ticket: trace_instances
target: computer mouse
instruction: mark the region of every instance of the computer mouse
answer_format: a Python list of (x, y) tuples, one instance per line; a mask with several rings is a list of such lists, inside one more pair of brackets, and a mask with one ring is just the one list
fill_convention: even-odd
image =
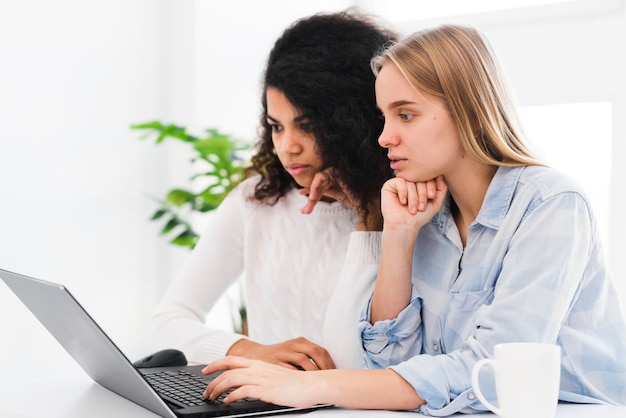
[(182, 351), (175, 349), (164, 349), (136, 361), (132, 364), (137, 368), (169, 367), (174, 366), (187, 366), (187, 359)]

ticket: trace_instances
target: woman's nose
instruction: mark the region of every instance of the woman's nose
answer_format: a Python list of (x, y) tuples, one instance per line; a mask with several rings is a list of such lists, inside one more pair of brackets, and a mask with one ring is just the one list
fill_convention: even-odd
[(291, 130), (285, 130), (282, 134), (279, 143), (279, 150), (284, 153), (295, 154), (299, 154), (302, 150), (302, 145), (300, 136), (298, 133)]
[(384, 148), (388, 148), (393, 145), (397, 145), (398, 139), (396, 135), (391, 130), (386, 122), (378, 139), (378, 142), (380, 146)]

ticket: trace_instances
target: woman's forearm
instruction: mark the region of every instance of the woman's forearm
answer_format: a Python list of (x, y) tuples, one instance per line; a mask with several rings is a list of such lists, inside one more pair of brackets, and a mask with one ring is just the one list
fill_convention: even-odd
[(402, 230), (383, 230), (381, 241), (381, 253), (380, 264), (372, 299), (370, 320), (372, 324), (379, 321), (396, 318), (401, 311), (409, 305), (411, 294), (411, 276), (413, 252), (415, 240), (415, 235)]
[(314, 385), (315, 398), (324, 404), (330, 404), (346, 408), (365, 409), (410, 410), (416, 409), (425, 403), (410, 384), (394, 371), (390, 369), (366, 370), (335, 369), (318, 372), (306, 372), (319, 375), (314, 377), (319, 384)]

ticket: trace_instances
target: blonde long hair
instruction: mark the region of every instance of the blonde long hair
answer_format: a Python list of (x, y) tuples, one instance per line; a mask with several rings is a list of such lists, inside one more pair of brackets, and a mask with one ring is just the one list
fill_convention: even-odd
[(384, 50), (371, 61), (372, 70), (377, 75), (384, 63), (390, 61), (396, 65), (409, 82), (416, 88), (440, 99), (446, 104), (459, 130), (462, 145), (469, 156), (481, 163), (500, 166), (546, 165), (535, 156), (526, 143), (511, 91), (489, 43), (476, 29), (453, 25), (444, 25), (439, 27), (414, 33)]

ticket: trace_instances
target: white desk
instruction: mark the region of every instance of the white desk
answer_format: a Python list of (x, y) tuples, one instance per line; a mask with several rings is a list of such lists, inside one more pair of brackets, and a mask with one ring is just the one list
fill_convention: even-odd
[[(0, 345), (0, 418), (153, 418), (159, 418), (155, 414), (125, 399), (93, 382), (77, 364), (34, 318), (30, 318), (31, 325), (14, 333), (4, 331)], [(626, 407), (616, 407), (600, 405), (576, 405), (564, 404), (559, 406), (556, 418), (626, 418)], [(281, 415), (287, 418), (304, 416), (312, 418), (402, 418), (420, 417), (420, 414), (410, 414), (399, 412), (377, 411), (356, 411), (336, 409), (326, 409), (304, 414), (293, 414)], [(480, 414), (475, 417), (497, 417), (492, 414)], [(457, 414), (453, 417), (471, 418), (471, 415)]]
[[(108, 418), (112, 417), (159, 418), (155, 414), (107, 390), (95, 383), (79, 369), (70, 367), (63, 375), (51, 376), (46, 374), (46, 365), (41, 365), (41, 375), (26, 379), (22, 377), (7, 385), (11, 377), (4, 374), (2, 378), (2, 392), (0, 396), (0, 418)], [(579, 405), (563, 404), (558, 407), (556, 418), (626, 418), (626, 407), (618, 407), (599, 405)], [(326, 409), (304, 414), (288, 414), (283, 417), (300, 417), (305, 415), (312, 418), (391, 418), (395, 417), (408, 418), (412, 416), (418, 417), (422, 415), (398, 412), (378, 411), (359, 411), (335, 409)], [(491, 414), (480, 414), (479, 417), (496, 417)], [(455, 414), (454, 417), (471, 417), (471, 415)]]
[[(39, 322), (14, 298), (4, 298), (0, 295), (0, 308), (7, 308), (5, 316), (7, 320), (0, 322), (0, 418), (159, 418), (155, 414), (94, 383)], [(556, 418), (626, 418), (626, 408), (600, 405), (579, 405), (563, 404), (558, 407)], [(282, 417), (339, 418), (404, 418), (419, 417), (423, 415), (402, 412), (326, 409), (304, 414), (287, 414)], [(127, 350), (126, 354), (133, 360), (139, 358), (138, 354), (133, 355)], [(474, 416), (496, 418), (493, 414), (488, 413)], [(473, 415), (455, 414), (454, 417), (469, 418)], [(8, 307), (12, 303), (21, 308)]]

